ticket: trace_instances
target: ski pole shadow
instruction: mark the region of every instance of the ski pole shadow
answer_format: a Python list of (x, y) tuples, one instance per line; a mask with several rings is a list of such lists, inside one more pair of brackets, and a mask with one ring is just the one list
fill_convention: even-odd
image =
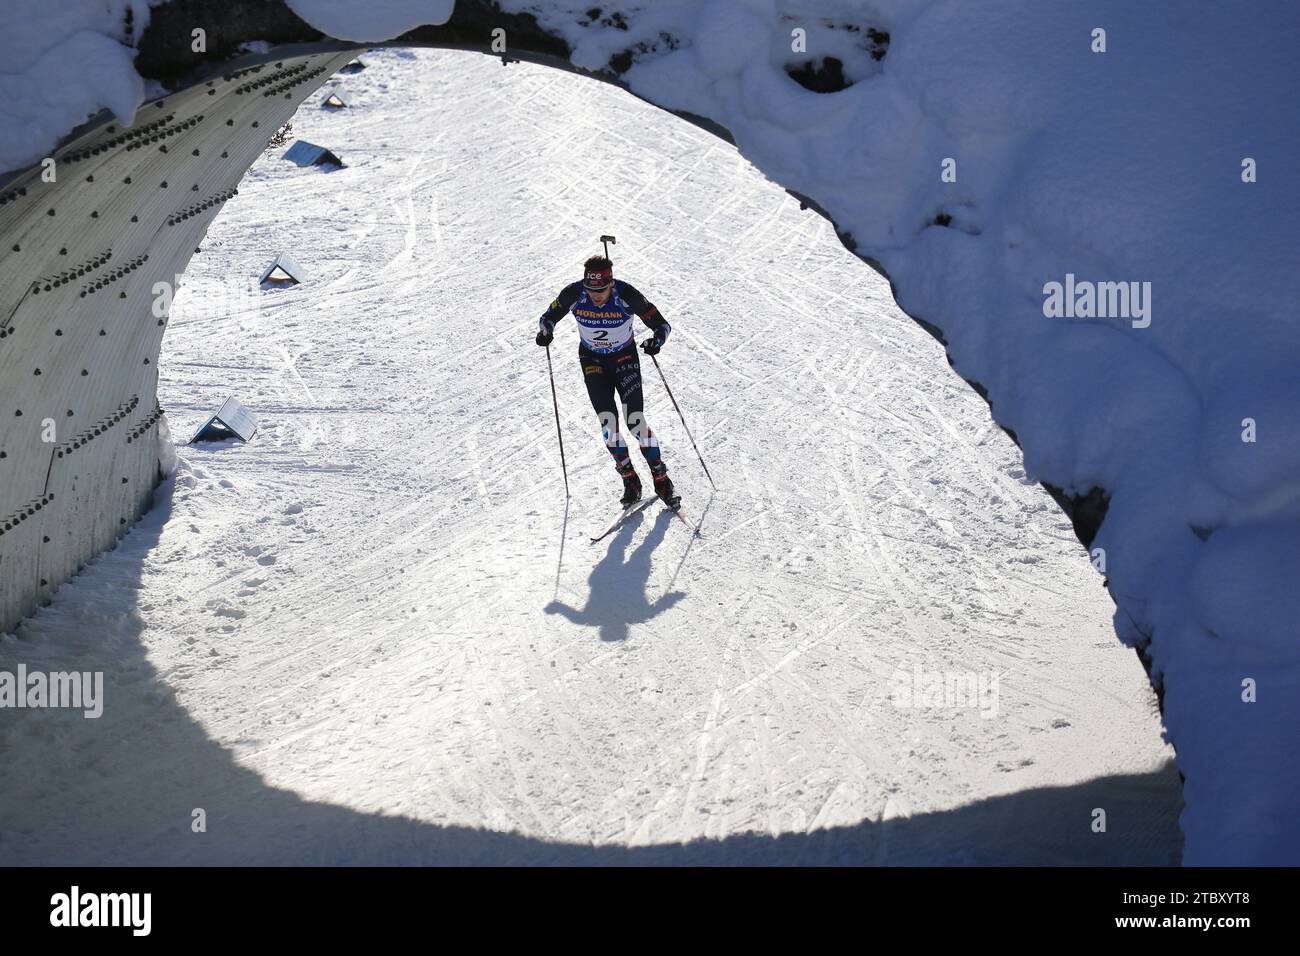
[(625, 555), (637, 528), (645, 521), (643, 512), (635, 514), (615, 534), (604, 557), (594, 567), (589, 577), (589, 593), (586, 605), (580, 610), (554, 599), (542, 609), (548, 614), (558, 614), (575, 624), (598, 628), (601, 641), (620, 641), (628, 639), (631, 625), (643, 623), (673, 606), (685, 596), (685, 592), (669, 591), (651, 603), (646, 596), (653, 552), (663, 539), (674, 517), (666, 508), (657, 516), (649, 534), (625, 559)]
[(696, 540), (702, 536), (701, 531), (716, 494), (715, 490), (710, 495), (699, 518), (694, 527), (686, 549), (666, 587), (665, 592), (670, 592), (686, 561)]
[(567, 539), (570, 507), (570, 499), (566, 496), (562, 527), (560, 540), (559, 555), (555, 579), (555, 583), (552, 601), (558, 600), (558, 595), (563, 563), (565, 540)]

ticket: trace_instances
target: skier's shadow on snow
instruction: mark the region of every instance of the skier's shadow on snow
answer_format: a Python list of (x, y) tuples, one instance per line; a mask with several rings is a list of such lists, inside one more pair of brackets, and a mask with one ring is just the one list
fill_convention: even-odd
[(628, 639), (631, 625), (643, 623), (673, 606), (685, 596), (685, 592), (675, 591), (664, 594), (651, 603), (647, 598), (646, 591), (651, 568), (651, 555), (663, 539), (675, 516), (665, 508), (657, 517), (649, 534), (632, 552), (629, 558), (625, 555), (637, 529), (644, 522), (644, 512), (638, 512), (617, 531), (604, 557), (593, 569), (589, 577), (590, 590), (586, 606), (579, 610), (557, 600), (549, 602), (543, 610), (548, 614), (560, 614), (572, 623), (599, 628), (601, 641), (620, 641)]

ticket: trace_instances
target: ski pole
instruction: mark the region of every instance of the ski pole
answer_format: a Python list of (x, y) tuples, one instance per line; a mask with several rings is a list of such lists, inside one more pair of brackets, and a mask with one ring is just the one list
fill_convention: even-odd
[(546, 350), (552, 395), (559, 441), (560, 452), (566, 492), (566, 500), (570, 497), (569, 486), (562, 437), (558, 412), (558, 402), (554, 383), (553, 368), (548, 343)]
[(665, 389), (678, 413), (683, 425), (706, 475), (712, 486), (716, 491), (716, 487), (692, 435), (686, 423), (680, 408), (673, 395), (655, 355), (650, 355), (651, 359), (659, 373)]

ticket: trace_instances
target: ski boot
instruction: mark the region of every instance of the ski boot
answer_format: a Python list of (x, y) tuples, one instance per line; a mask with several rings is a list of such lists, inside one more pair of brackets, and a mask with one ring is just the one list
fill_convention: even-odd
[(625, 508), (640, 500), (642, 496), (641, 484), (638, 476), (630, 461), (623, 465), (617, 466), (618, 475), (623, 479), (624, 491), (620, 502)]
[(651, 468), (656, 494), (670, 510), (677, 511), (680, 506), (681, 500), (680, 495), (675, 494), (673, 484), (667, 473), (667, 466), (661, 462)]

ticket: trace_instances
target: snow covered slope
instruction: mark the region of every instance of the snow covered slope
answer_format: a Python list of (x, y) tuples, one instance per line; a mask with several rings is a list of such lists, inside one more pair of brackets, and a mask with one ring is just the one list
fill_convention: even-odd
[[(424, 861), (1034, 863), (1178, 861), (1180, 790), (1143, 670), (1105, 625), (1111, 604), (1064, 518), (1019, 464), (1019, 454), (926, 335), (894, 306), (886, 284), (836, 243), (833, 231), (715, 138), (606, 86), (535, 66), (502, 66), (472, 53), (367, 53), (368, 71), (332, 80), (351, 107), (329, 114), (315, 94), (293, 119), (295, 135), (338, 151), (344, 170), (299, 169), (272, 151), (252, 168), (187, 272), (165, 336), (159, 393), (180, 441), (232, 392), (262, 417), (252, 444), (187, 447), (154, 512), (0, 646), (0, 665), (106, 671), (105, 716), (10, 710), (0, 723), (0, 862), (415, 862)], [(536, 317), (606, 231), (617, 235), (616, 272), (644, 289), (675, 325), (661, 362), (721, 489), (713, 498), (651, 365), (648, 411), (701, 539), (654, 506), (624, 533), (593, 547), (586, 535), (613, 515), (618, 486), (582, 388), (571, 322), (552, 348), (574, 498), (566, 513), (544, 355), (531, 341)], [(971, 676), (983, 692), (973, 706), (902, 706), (915, 674)], [(306, 283), (280, 292), (246, 287), (281, 250), (304, 266)], [(190, 832), (194, 807), (207, 811), (207, 833)], [(1092, 832), (1096, 807), (1107, 811), (1107, 832)]]
[[(957, 371), (987, 388), (997, 422), (1016, 431), (1029, 474), (1079, 496), (1102, 488), (1111, 503), (1096, 546), (1105, 563), (1119, 637), (1148, 654), (1187, 785), (1188, 863), (1300, 861), (1300, 769), (1294, 728), (1300, 724), (1300, 677), (1296, 641), (1300, 594), (1291, 584), (1300, 560), (1300, 331), (1294, 319), (1300, 191), (1286, 169), (1300, 150), (1295, 110), (1300, 11), (1287, 0), (1228, 6), (1201, 0), (1152, 5), (1106, 0), (1083, 4), (933, 0), (696, 0), (590, 5), (588, 0), (502, 0), (502, 10), (530, 13), (571, 47), (574, 66), (618, 75), (637, 94), (663, 107), (695, 112), (730, 129), (744, 157), (771, 179), (817, 200), (866, 255), (887, 268), (901, 307), (942, 330)], [(331, 0), (294, 0), (293, 10), (323, 30), (368, 37), (448, 15), (447, 4), (419, 1), (348, 5)], [(73, 118), (93, 99), (128, 115), (135, 86), (125, 58), (94, 41), (78, 55), (72, 92), (44, 111)], [(11, 99), (38, 101), (50, 64), (35, 51), (60, 50), (80, 31), (114, 34), (95, 5), (79, 3), (67, 18), (14, 34), (32, 51), (6, 80)], [(56, 138), (50, 123), (18, 120), (4, 156), (37, 158)]]

